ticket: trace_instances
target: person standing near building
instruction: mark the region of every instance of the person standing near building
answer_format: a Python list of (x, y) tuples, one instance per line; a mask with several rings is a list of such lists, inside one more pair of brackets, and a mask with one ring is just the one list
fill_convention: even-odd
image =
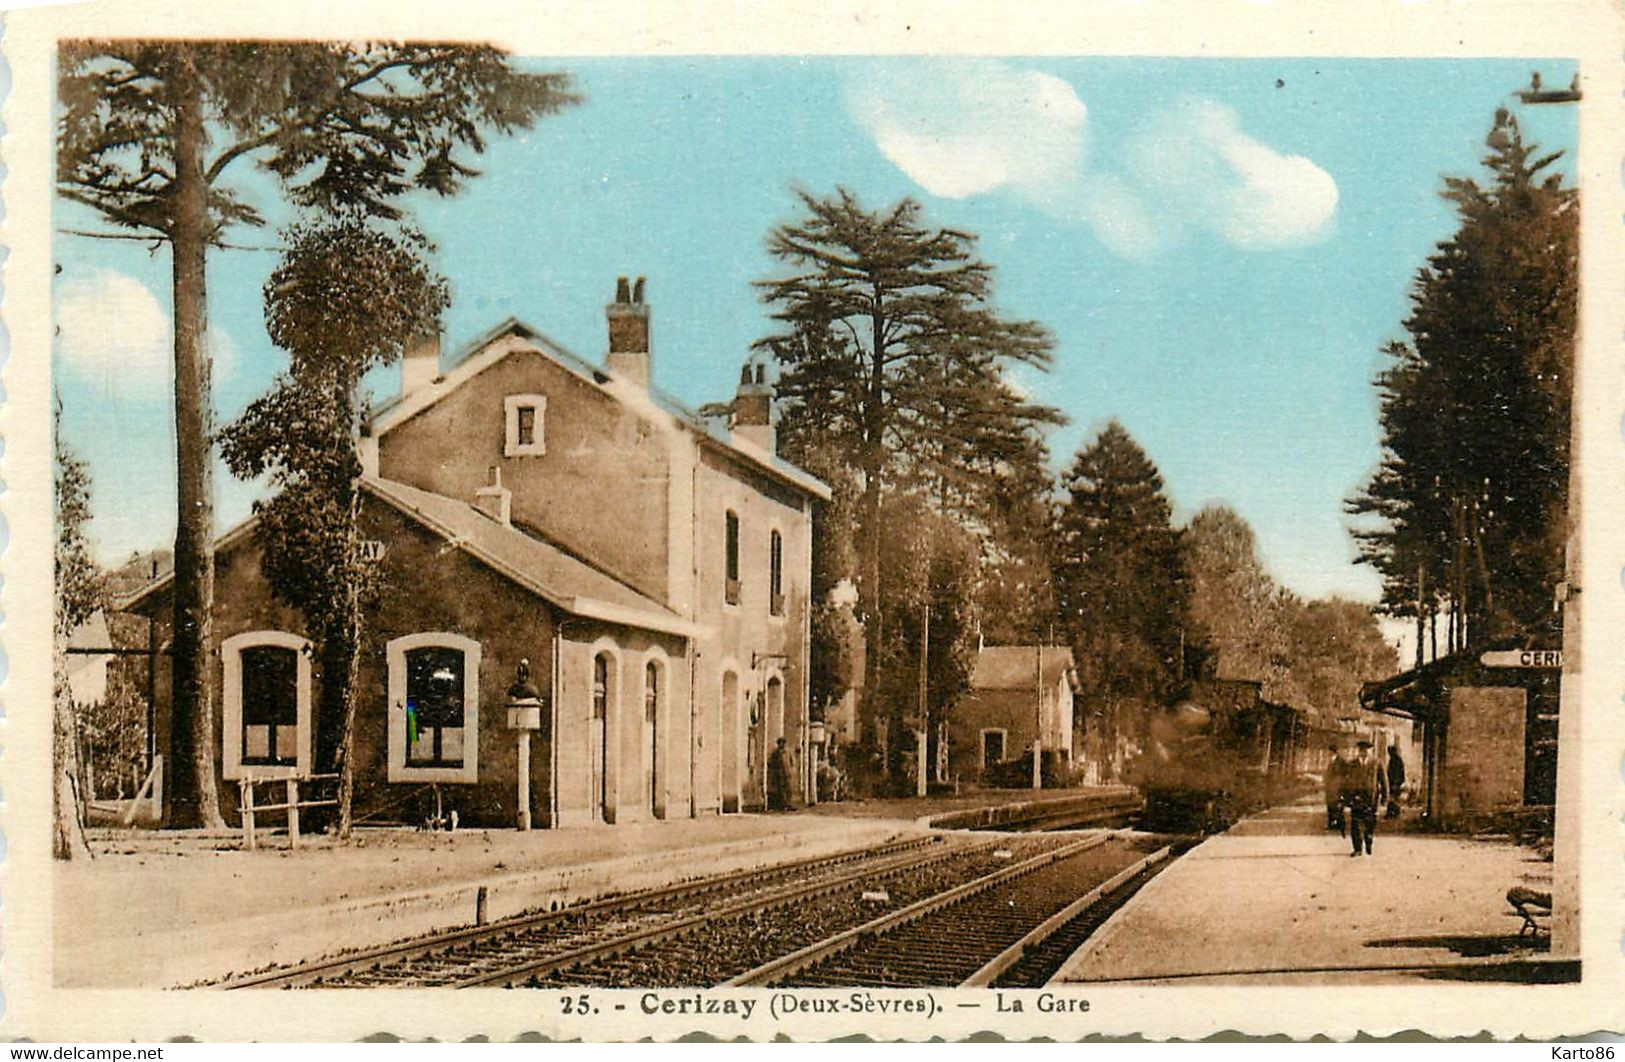
[(1330, 756), (1324, 771), (1324, 795), (1327, 817), (1327, 829), (1338, 829), (1340, 836), (1346, 837), (1347, 833), (1342, 801), (1343, 775), (1346, 766), (1342, 757), (1340, 746), (1335, 742), (1328, 746)]
[(1350, 856), (1371, 855), (1378, 807), (1386, 802), (1388, 791), (1387, 776), (1382, 766), (1371, 753), (1372, 744), (1368, 739), (1357, 742), (1357, 757), (1345, 767), (1343, 774), (1342, 803), (1349, 808), (1349, 826), (1353, 849)]
[(786, 752), (786, 740), (781, 737), (769, 757), (767, 765), (767, 806), (770, 811), (785, 810), (788, 806), (788, 766)]
[(1399, 800), (1406, 778), (1405, 766), (1397, 743), (1389, 747), (1389, 757), (1386, 769), (1388, 800), (1385, 818), (1396, 819), (1400, 816)]

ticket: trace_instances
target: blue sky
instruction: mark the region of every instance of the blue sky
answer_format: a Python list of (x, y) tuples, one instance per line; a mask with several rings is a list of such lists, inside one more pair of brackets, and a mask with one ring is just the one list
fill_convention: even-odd
[[(1454, 220), (1437, 194), (1442, 174), (1475, 174), (1492, 116), (1538, 65), (1549, 85), (1566, 83), (1574, 69), (1567, 61), (1076, 59), (994, 60), (666, 58), (535, 60), (536, 67), (574, 72), (588, 101), (519, 138), (495, 142), (463, 195), (414, 204), (454, 291), (445, 342), (453, 348), (513, 314), (592, 359), (605, 350), (604, 308), (619, 273), (649, 276), (656, 383), (692, 404), (728, 397), (749, 344), (769, 327), (750, 283), (775, 271), (762, 242), (770, 227), (795, 217), (794, 187), (825, 195), (841, 183), (876, 208), (910, 194), (924, 202), (928, 221), (979, 233), (1003, 312), (1044, 322), (1056, 335), (1055, 368), (1019, 382), (1072, 417), (1049, 441), (1059, 466), (1110, 417), (1118, 417), (1160, 466), (1181, 519), (1211, 500), (1234, 506), (1257, 530), (1267, 566), (1298, 593), (1375, 599), (1377, 577), (1356, 565), (1341, 504), (1379, 457), (1373, 376), (1383, 342), (1400, 336), (1410, 278)], [(92, 467), (95, 550), (109, 563), (172, 540), (174, 495), (168, 371), (168, 252), (143, 243), (58, 235), (56, 378), (66, 437)], [(265, 249), (217, 252), (209, 274), (218, 413), (229, 421), (286, 362), (265, 337), (259, 291), (276, 258)], [(1528, 134), (1547, 148), (1574, 149), (1573, 108), (1519, 109)], [(261, 486), (234, 482), (221, 468), (216, 477), (218, 527), (241, 520)], [(289, 218), (270, 183), (246, 168), (234, 177), (278, 223)], [(58, 230), (100, 227), (81, 207), (58, 203)], [(235, 243), (271, 248), (271, 230), (236, 232)], [(387, 394), (396, 378), (385, 372), (373, 384)]]

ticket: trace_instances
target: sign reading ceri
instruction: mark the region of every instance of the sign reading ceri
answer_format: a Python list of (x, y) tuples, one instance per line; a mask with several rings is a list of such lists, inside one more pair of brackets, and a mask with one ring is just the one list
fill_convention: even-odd
[(1499, 651), (1486, 651), (1481, 656), (1481, 662), (1485, 667), (1500, 668), (1560, 669), (1563, 664), (1562, 651), (1555, 649), (1515, 649)]

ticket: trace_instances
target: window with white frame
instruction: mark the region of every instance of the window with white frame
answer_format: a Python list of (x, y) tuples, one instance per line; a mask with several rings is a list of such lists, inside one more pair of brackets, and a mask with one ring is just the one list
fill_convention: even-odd
[(305, 777), (312, 771), (311, 732), (311, 676), (310, 643), (302, 637), (283, 631), (250, 631), (229, 638), (221, 643), (223, 676), (222, 707), (222, 775), (227, 779)]
[(504, 455), (509, 457), (542, 455), (546, 452), (544, 435), (546, 396), (537, 394), (507, 395), (505, 401), (505, 432)]
[(728, 509), (725, 513), (725, 560), (724, 603), (731, 606), (739, 606), (741, 595), (740, 542), (740, 524), (738, 514)]
[(785, 597), (783, 589), (783, 539), (779, 530), (773, 529), (770, 534), (769, 560), (770, 564), (769, 581), (769, 611), (772, 616), (781, 617), (785, 615)]
[(427, 632), (394, 639), (387, 646), (389, 702), (388, 737), (388, 776), (391, 781), (470, 783), (477, 781), (480, 645), (474, 640), (448, 632)]

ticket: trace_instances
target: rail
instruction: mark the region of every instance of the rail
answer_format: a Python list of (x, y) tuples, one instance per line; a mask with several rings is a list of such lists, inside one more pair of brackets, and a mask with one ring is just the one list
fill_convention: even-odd
[[(948, 848), (938, 836), (904, 838), (878, 845), (728, 873), (612, 896), (551, 911), (521, 914), (493, 922), (440, 931), (413, 939), (285, 967), (232, 978), (221, 984), (226, 989), (292, 987), (315, 983), (385, 962), (402, 961), (502, 936), (515, 931), (541, 927), (581, 917), (643, 907), (656, 902), (698, 898), (760, 879), (874, 858), (883, 860), (924, 848)], [(873, 873), (873, 863), (865, 863), (863, 873)]]
[(858, 944), (864, 940), (888, 932), (1003, 882), (1081, 853), (1120, 836), (1121, 831), (1112, 831), (1046, 852), (929, 897), (771, 961), (726, 982), (722, 987), (766, 987)]
[(1030, 948), (1045, 940), (1067, 923), (1132, 881), (1147, 870), (1171, 857), (1172, 846), (1163, 848), (1119, 872), (1105, 882), (1084, 894), (1031, 930), (1020, 939), (987, 963), (959, 986), (965, 988), (988, 988), (1002, 974), (1021, 960)]
[[(840, 889), (856, 881), (900, 869), (912, 869), (978, 849), (962, 847), (955, 849), (945, 848), (941, 851), (931, 851), (922, 856), (906, 856), (875, 864), (866, 864), (852, 873), (788, 887), (764, 896), (746, 897), (726, 906), (618, 937), (610, 941), (592, 944), (529, 962), (509, 965), (497, 971), (481, 974), (456, 982), (455, 987), (462, 988), (509, 984), (521, 977), (538, 976), (571, 966), (607, 959), (637, 948), (680, 936), (708, 922), (743, 913), (788, 905)], [(978, 846), (982, 849), (994, 847), (997, 841)]]

